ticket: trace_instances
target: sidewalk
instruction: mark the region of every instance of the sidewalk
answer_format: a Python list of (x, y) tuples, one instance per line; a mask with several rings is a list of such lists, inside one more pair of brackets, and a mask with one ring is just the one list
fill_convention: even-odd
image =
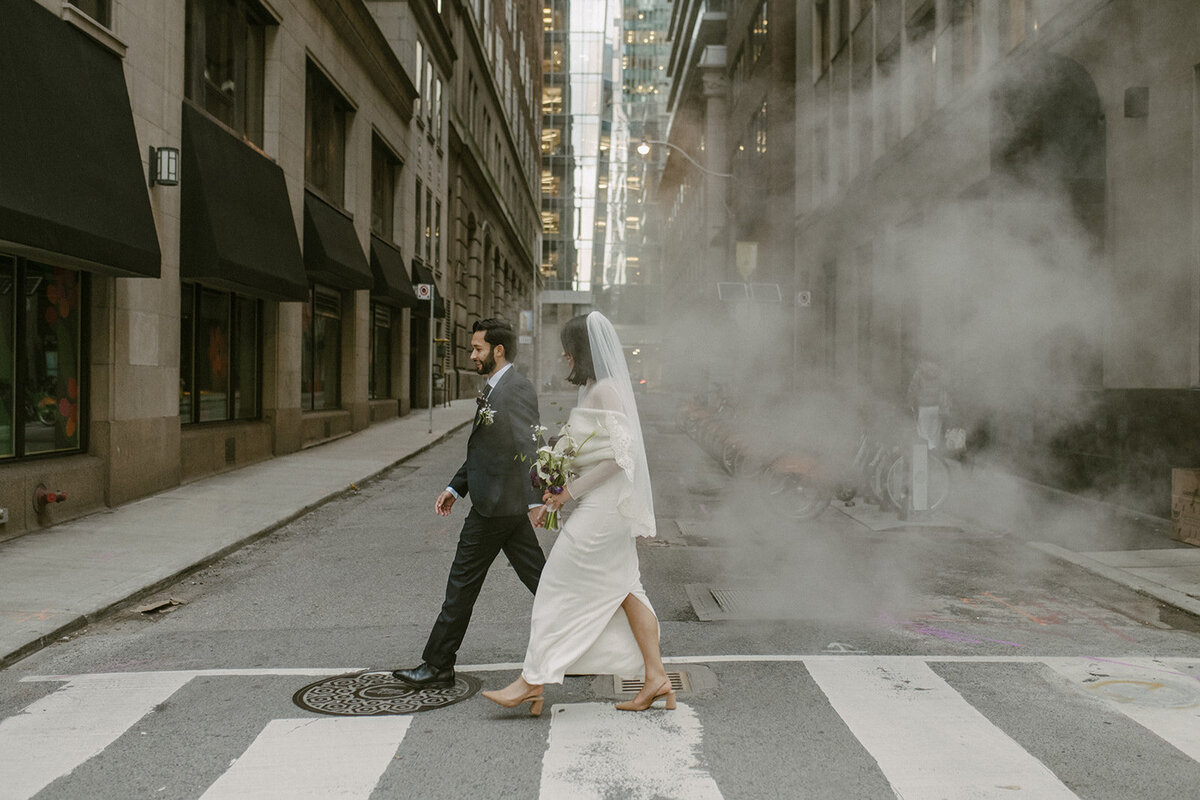
[(7, 665), (96, 620), (121, 605), (149, 595), (172, 583), (182, 574), (212, 562), (345, 492), (351, 485), (365, 481), (444, 440), (451, 433), (470, 424), (476, 403), (473, 397), (434, 409), (431, 434), (429, 409), (422, 409), (329, 443), (184, 485), (137, 501), (0, 543), (0, 666)]
[(1003, 473), (981, 470), (973, 488), (968, 486), (966, 502), (953, 509), (954, 515), (1025, 540), (1028, 545), (1053, 558), (1067, 562), (1191, 614), (1200, 616), (1200, 548), (1171, 539), (1169, 520), (1039, 485)]

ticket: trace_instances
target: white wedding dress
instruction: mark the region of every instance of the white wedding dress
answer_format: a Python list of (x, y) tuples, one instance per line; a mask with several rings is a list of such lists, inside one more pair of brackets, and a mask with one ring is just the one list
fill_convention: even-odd
[[(640, 433), (633, 435), (638, 413), (626, 414), (625, 402), (632, 402), (631, 392), (622, 392), (614, 378), (605, 377), (581, 389), (579, 405), (571, 411), (565, 431), (582, 445), (573, 465), (579, 476), (566, 486), (578, 502), (565, 521), (542, 572), (532, 611), (530, 638), (521, 676), (530, 684), (561, 683), (565, 674), (612, 674), (624, 677), (643, 677), (643, 659), (621, 604), (631, 594), (654, 613), (641, 583), (635, 537), (654, 535), (653, 510), (649, 503), (648, 475), (638, 474), (646, 468)], [(647, 492), (634, 490), (643, 483)]]

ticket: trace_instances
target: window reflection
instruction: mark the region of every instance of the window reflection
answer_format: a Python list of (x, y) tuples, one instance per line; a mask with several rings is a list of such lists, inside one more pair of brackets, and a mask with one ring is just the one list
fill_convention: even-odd
[(18, 395), (23, 401), (23, 451), (25, 455), (79, 449), (80, 443), (81, 309), (80, 273), (74, 271), (26, 262), (22, 285), (24, 289), (23, 320), (17, 336), (21, 358), (17, 382)]
[(16, 412), (16, 344), (16, 259), (9, 257), (0, 257), (0, 458), (15, 456), (15, 431), (14, 416)]
[(310, 287), (310, 301), (305, 305), (303, 318), (304, 328), (301, 396), (302, 408), (306, 410), (323, 410), (340, 408), (341, 294), (336, 290), (318, 285)]
[(181, 293), (180, 416), (183, 424), (236, 419), (254, 419), (259, 417), (261, 374), (260, 304), (258, 300), (184, 282)]
[(370, 357), (370, 375), (369, 379), (370, 399), (381, 399), (391, 397), (391, 335), (392, 313), (389, 307), (378, 304), (372, 304), (373, 318)]

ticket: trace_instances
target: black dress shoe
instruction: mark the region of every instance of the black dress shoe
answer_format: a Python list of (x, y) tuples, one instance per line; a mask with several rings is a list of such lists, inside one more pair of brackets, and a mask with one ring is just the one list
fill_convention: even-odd
[(416, 688), (452, 688), (455, 684), (455, 674), (453, 668), (438, 669), (424, 661), (420, 666), (410, 669), (399, 669), (392, 672), (393, 677), (407, 685)]

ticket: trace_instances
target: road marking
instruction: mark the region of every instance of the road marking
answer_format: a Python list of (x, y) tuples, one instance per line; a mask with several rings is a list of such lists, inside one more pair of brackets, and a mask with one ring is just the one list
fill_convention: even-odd
[(193, 677), (187, 672), (166, 672), (153, 674), (106, 674), (73, 678), (66, 686), (27, 707), (23, 712), (0, 722), (0, 791), (2, 800), (24, 800), (101, 752), (160, 703), (165, 701)]
[(201, 800), (294, 800), (298, 798), (369, 798), (404, 737), (412, 718), (408, 716), (380, 716), (359, 718), (299, 719), (278, 719), (270, 722), (245, 752), (202, 796)]
[(987, 798), (1031, 797), (1040, 800), (1073, 799), (1077, 797), (1045, 766), (981, 714), (923, 662), (909, 658), (842, 658), (806, 661), (806, 668), (853, 734), (876, 761), (898, 797), (907, 800), (954, 797)]
[(693, 709), (681, 702), (675, 711), (655, 710), (634, 713), (618, 711), (609, 703), (579, 703), (553, 705), (548, 748), (544, 753), (539, 797), (543, 800), (602, 800), (607, 797), (622, 796), (636, 799), (722, 800), (723, 796), (711, 776), (700, 765), (697, 758), (703, 729)]
[(1200, 760), (1200, 669), (1194, 666), (1190, 674), (1164, 668), (1160, 660), (1129, 658), (1118, 662), (1106, 659), (1084, 660), (1049, 665), (1060, 675), (1090, 696), (1099, 698), (1110, 708), (1116, 710), (1149, 730), (1193, 759)]
[[(87, 678), (114, 675), (134, 677), (169, 674), (185, 675), (189, 678), (198, 677), (326, 676), (344, 675), (363, 671), (364, 667), (329, 668), (315, 667), (311, 668), (246, 668), (208, 669), (162, 672), (132, 672), (83, 674)], [(824, 661), (841, 661), (864, 657), (860, 654), (825, 653), (821, 654), (756, 654), (669, 656), (662, 657), (664, 664), (679, 665), (715, 663), (820, 663)], [(1022, 655), (1018, 656), (994, 655), (911, 655), (890, 657), (922, 663), (1072, 663), (1087, 659), (1083, 657)], [(457, 670), (465, 673), (519, 671), (524, 667), (521, 662), (501, 662), (486, 664), (465, 664), (456, 666)], [(69, 674), (22, 676), (20, 682), (72, 681), (82, 676)], [(1165, 664), (1190, 664), (1195, 662), (1195, 657), (1156, 657), (1157, 662)], [(1118, 655), (1110, 658), (1117, 659), (1126, 658)]]

